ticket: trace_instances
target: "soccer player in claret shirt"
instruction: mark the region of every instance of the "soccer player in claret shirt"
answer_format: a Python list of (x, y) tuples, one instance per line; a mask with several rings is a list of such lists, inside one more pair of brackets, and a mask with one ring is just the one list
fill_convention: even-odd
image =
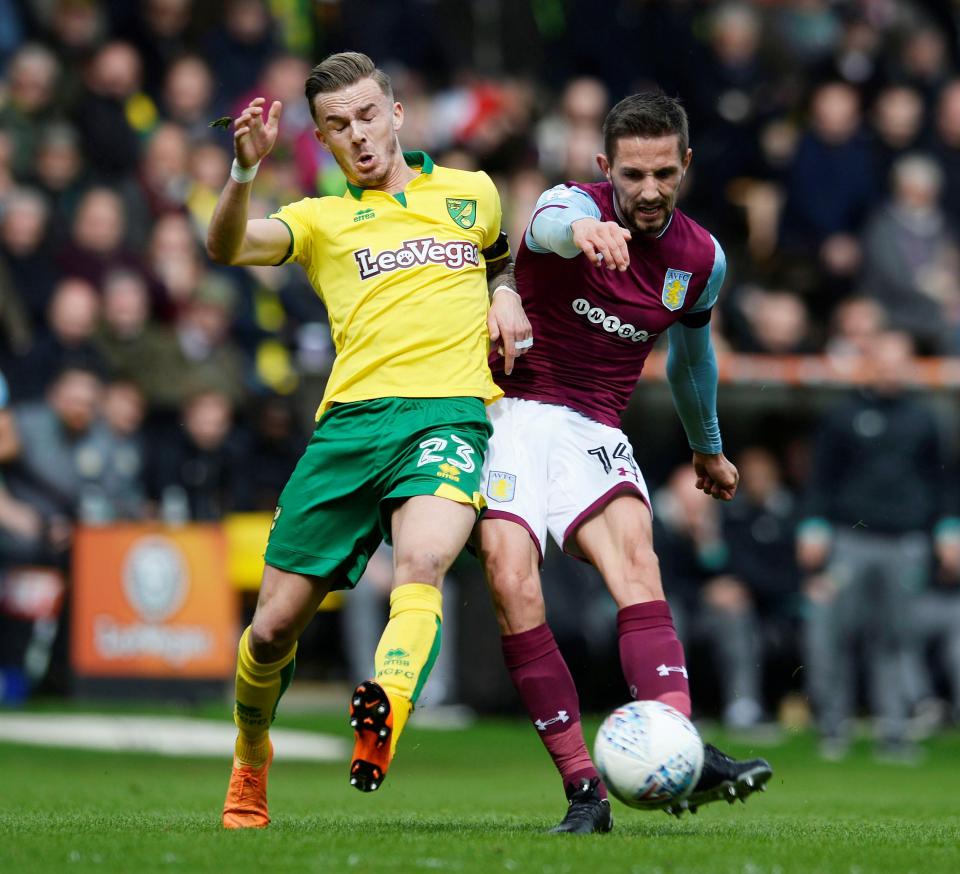
[[(533, 329), (534, 345), (509, 375), (493, 362), (495, 377), (507, 396), (489, 408), (494, 430), (484, 470), (484, 493), (490, 503), (476, 536), (501, 630), (503, 654), (512, 679), (563, 780), (569, 804), (566, 816), (554, 831), (579, 833), (610, 830), (612, 818), (604, 787), (584, 745), (576, 688), (546, 621), (539, 574), (547, 533), (566, 551), (596, 566), (619, 609), (617, 620), (621, 663), (632, 698), (661, 700), (690, 717), (691, 704), (685, 659), (664, 594), (652, 541), (649, 494), (619, 421), (655, 340), (666, 331), (670, 344), (667, 370), (675, 404), (691, 447), (698, 488), (718, 500), (731, 501), (737, 488), (738, 471), (723, 455), (716, 412), (717, 368), (710, 338), (710, 314), (725, 274), (725, 257), (715, 238), (675, 207), (678, 190), (691, 160), (686, 113), (675, 99), (651, 93), (627, 97), (613, 108), (604, 123), (604, 152), (596, 158), (607, 182), (560, 185), (542, 194), (517, 254), (516, 282)], [(736, 762), (707, 744), (703, 773), (688, 801), (671, 809), (675, 814), (721, 798), (734, 800), (764, 786), (772, 771), (764, 760)]]
[(512, 277), (512, 258), (502, 232), (499, 194), (486, 174), (437, 167), (424, 152), (402, 152), (397, 138), (404, 112), (392, 95), (389, 79), (363, 54), (341, 52), (315, 66), (305, 85), (319, 143), (333, 155), (348, 181), (343, 197), (308, 198), (284, 207), (270, 218), (247, 220), (251, 180), (276, 141), (282, 106), (254, 98), (234, 123), (235, 160), (208, 231), (207, 249), (216, 262), (244, 265), (300, 264), (326, 305), (337, 356), (318, 412), (315, 432), (279, 500), (265, 555), (265, 566), (256, 612), (239, 643), (234, 717), (239, 731), (222, 821), (226, 828), (265, 827), (269, 822), (265, 785), (273, 751), (268, 733), (279, 699), (292, 677), (297, 640), (330, 590), (354, 586), (383, 538), (394, 546), (394, 579), (389, 620), (375, 654), (376, 677), (358, 687), (351, 699), (351, 721), (356, 733), (349, 782), (368, 792), (381, 786), (401, 732), (440, 649), (442, 577), (469, 537), (481, 505), (480, 476), (490, 430), (484, 404), (501, 396), (486, 363), (490, 338), (498, 342), (511, 369), (517, 349), (531, 334), (516, 292), (499, 290), (498, 276)]

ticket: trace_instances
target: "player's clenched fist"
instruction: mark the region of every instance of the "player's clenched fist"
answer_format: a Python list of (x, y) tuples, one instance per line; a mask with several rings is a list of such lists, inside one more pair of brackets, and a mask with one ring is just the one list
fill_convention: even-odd
[(594, 264), (612, 269), (626, 270), (629, 264), (629, 252), (626, 244), (631, 238), (631, 232), (615, 222), (603, 222), (591, 217), (575, 220), (571, 225), (574, 243), (587, 257)]
[(697, 476), (696, 487), (700, 490), (716, 499), (727, 501), (732, 500), (736, 492), (739, 479), (739, 474), (734, 464), (724, 457), (723, 453), (713, 454), (693, 452), (693, 465)]
[(264, 98), (254, 98), (234, 122), (234, 144), (237, 161), (242, 168), (252, 167), (269, 154), (276, 142), (282, 106), (281, 101), (274, 101), (271, 105), (266, 119), (264, 119)]

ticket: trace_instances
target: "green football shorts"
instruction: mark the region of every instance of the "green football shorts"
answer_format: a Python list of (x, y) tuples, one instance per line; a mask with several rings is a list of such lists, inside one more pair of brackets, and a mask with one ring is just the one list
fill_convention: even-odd
[(291, 572), (334, 579), (334, 588), (353, 588), (362, 575), (370, 556), (384, 539), (389, 543), (391, 514), (398, 501), (417, 495), (438, 495), (483, 510), (479, 481), (491, 428), (481, 399), (456, 397), (452, 398), (388, 398), (334, 405), (319, 420), (309, 443), (279, 498), (265, 556), (266, 564)]

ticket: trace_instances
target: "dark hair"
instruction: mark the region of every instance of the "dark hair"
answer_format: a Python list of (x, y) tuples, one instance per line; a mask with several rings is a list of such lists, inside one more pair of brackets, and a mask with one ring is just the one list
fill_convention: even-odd
[(75, 350), (64, 355), (54, 368), (52, 376), (48, 381), (48, 387), (59, 382), (67, 376), (78, 373), (92, 377), (102, 384), (105, 380), (104, 365), (97, 355), (91, 351)]
[(651, 91), (628, 96), (619, 102), (610, 110), (603, 124), (604, 149), (608, 160), (613, 161), (618, 140), (624, 137), (654, 138), (673, 135), (677, 135), (681, 160), (685, 155), (689, 145), (689, 135), (687, 115), (679, 100), (658, 91)]
[(314, 116), (314, 99), (317, 94), (334, 92), (367, 78), (372, 78), (379, 86), (384, 95), (392, 102), (393, 96), (391, 82), (388, 75), (376, 67), (371, 58), (360, 52), (343, 52), (330, 55), (313, 68), (305, 83), (305, 92), (311, 112)]

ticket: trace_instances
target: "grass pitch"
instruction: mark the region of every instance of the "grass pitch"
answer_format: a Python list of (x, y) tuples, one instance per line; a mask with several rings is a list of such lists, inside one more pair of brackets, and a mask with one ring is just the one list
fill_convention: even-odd
[[(277, 760), (270, 774), (271, 828), (260, 832), (224, 832), (218, 824), (230, 760), (167, 759), (151, 756), (0, 745), (0, 871), (7, 872), (329, 872), (605, 872), (735, 872), (741, 874), (916, 872), (960, 872), (960, 734), (929, 742), (925, 764), (914, 767), (875, 764), (865, 744), (839, 765), (819, 762), (810, 735), (793, 735), (783, 745), (755, 750), (723, 738), (713, 738), (734, 754), (763, 754), (776, 770), (766, 795), (755, 795), (744, 805), (713, 804), (679, 821), (662, 814), (634, 812), (614, 802), (615, 828), (613, 834), (577, 837), (544, 834), (564, 813), (560, 785), (535, 734), (524, 723), (486, 721), (464, 731), (441, 732), (409, 728), (384, 789), (366, 796), (347, 785), (347, 765), (298, 764)], [(281, 714), (281, 725), (349, 735), (342, 717)]]

